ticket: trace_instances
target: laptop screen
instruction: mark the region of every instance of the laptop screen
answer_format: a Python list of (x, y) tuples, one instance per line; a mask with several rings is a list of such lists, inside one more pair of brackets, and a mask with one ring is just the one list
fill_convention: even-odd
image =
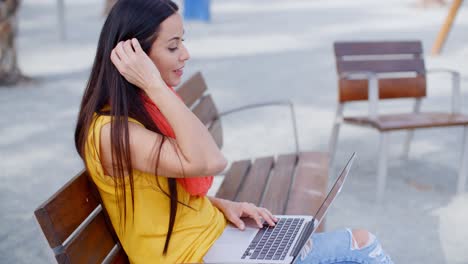
[(314, 216), (314, 230), (315, 230), (323, 219), (330, 205), (341, 190), (343, 186), (343, 184), (349, 172), (356, 155), (356, 153), (353, 153), (347, 164), (344, 168), (332, 187), (324, 201)]
[(307, 240), (318, 227), (320, 223), (323, 219), (326, 214), (329, 207), (336, 197), (341, 190), (344, 183), (349, 173), (351, 167), (355, 159), (356, 153), (353, 153), (346, 165), (338, 177), (321, 205), (314, 216), (312, 221), (301, 236), (297, 246), (293, 252), (294, 259), (293, 263), (295, 263), (298, 255), (304, 246)]

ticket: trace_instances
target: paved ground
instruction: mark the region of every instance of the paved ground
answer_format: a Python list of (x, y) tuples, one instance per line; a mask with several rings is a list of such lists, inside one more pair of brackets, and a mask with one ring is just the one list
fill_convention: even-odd
[[(186, 23), (186, 43), (192, 55), (185, 77), (199, 70), (203, 71), (210, 89), (220, 109), (224, 110), (245, 103), (290, 98), (297, 105), (301, 148), (326, 151), (336, 104), (336, 84), (332, 45), (334, 40), (377, 39), (421, 39), (428, 52), (447, 10), (437, 8), (425, 9), (414, 8), (412, 0), (373, 1), (369, 0), (308, 0), (213, 0), (213, 20), (211, 24)], [(67, 0), (67, 42), (61, 42), (58, 38), (55, 16), (55, 0), (24, 0), (20, 15), (19, 56), (21, 68), (36, 79), (35, 83), (0, 89), (0, 209), (0, 263), (52, 263), (53, 256), (33, 216), (34, 209), (83, 167), (73, 147), (73, 131), (79, 103), (95, 51), (98, 34), (103, 21), (100, 0)], [(453, 197), (459, 160), (461, 129), (434, 129), (417, 132), (409, 161), (399, 160), (404, 133), (396, 133), (391, 136), (389, 179), (385, 202), (379, 206), (373, 202), (375, 183), (378, 135), (371, 130), (344, 126), (338, 146), (337, 167), (342, 166), (349, 154), (357, 150), (359, 157), (342, 194), (330, 212), (327, 228), (364, 227), (377, 234), (387, 251), (397, 263), (468, 263), (467, 223), (468, 197)], [(257, 111), (230, 117), (225, 120), (225, 153), (229, 160), (292, 151), (291, 132), (285, 123), (289, 115), (280, 109), (273, 108), (268, 111)], [(428, 58), (427, 64), (431, 67), (445, 66), (458, 69), (467, 76), (466, 62), (468, 58), (468, 10), (463, 6), (442, 57)], [(423, 105), (423, 109), (449, 109), (450, 91), (443, 77), (430, 77), (429, 98)], [(384, 111), (402, 111), (411, 109), (410, 101), (385, 103)], [(366, 110), (365, 105), (352, 105), (351, 111)], [(464, 101), (468, 102), (467, 89), (468, 83), (464, 83)], [(463, 111), (468, 114), (468, 104), (464, 103)]]

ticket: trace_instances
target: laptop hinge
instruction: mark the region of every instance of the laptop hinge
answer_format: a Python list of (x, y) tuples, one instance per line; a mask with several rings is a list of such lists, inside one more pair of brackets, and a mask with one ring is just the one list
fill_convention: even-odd
[(295, 259), (302, 247), (304, 245), (311, 234), (314, 228), (315, 218), (313, 218), (310, 222), (306, 224), (305, 228), (302, 230), (301, 234), (294, 247), (290, 255), (291, 256), (295, 257), (293, 258)]

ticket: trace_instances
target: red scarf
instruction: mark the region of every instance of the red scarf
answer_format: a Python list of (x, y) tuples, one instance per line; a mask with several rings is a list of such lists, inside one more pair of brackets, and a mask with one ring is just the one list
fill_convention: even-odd
[[(141, 93), (141, 97), (143, 101), (145, 108), (150, 115), (153, 121), (157, 126), (163, 135), (167, 136), (171, 138), (175, 138), (175, 134), (172, 128), (157, 106), (154, 103), (145, 93)], [(204, 176), (206, 177), (188, 178), (177, 178), (177, 182), (191, 195), (196, 196), (205, 196), (212, 184), (214, 176)], [(180, 97), (172, 87), (168, 87), (177, 95), (180, 99)]]

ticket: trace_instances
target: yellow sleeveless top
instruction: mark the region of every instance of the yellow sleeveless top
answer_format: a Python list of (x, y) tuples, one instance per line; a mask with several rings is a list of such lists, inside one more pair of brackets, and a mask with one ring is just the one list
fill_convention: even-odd
[[(165, 243), (168, 228), (170, 209), (168, 196), (161, 191), (169, 192), (167, 178), (134, 170), (134, 214), (132, 218), (130, 189), (127, 185), (127, 209), (126, 230), (122, 230), (122, 226), (119, 221), (119, 209), (115, 195), (114, 184), (112, 178), (104, 173), (100, 160), (100, 131), (104, 125), (111, 122), (111, 116), (95, 116), (91, 125), (85, 149), (85, 158), (92, 179), (97, 186), (113, 226), (131, 263), (180, 263), (201, 262), (204, 255), (223, 231), (227, 223), (223, 214), (205, 197), (197, 197), (191, 196), (178, 184), (178, 200), (192, 208), (179, 204), (173, 230), (166, 257), (162, 254)], [(132, 118), (130, 121), (142, 125)], [(156, 181), (157, 177), (160, 187)]]

